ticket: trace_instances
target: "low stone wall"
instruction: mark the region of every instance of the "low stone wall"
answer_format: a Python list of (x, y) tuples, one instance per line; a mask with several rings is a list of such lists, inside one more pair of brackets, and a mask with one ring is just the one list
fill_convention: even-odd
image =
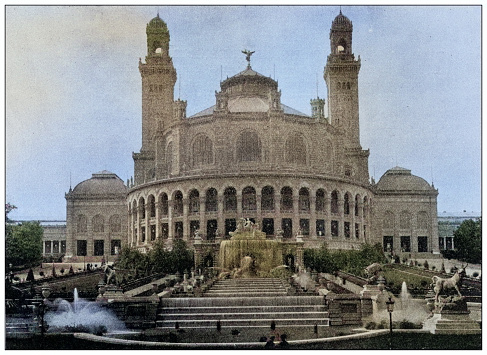
[(357, 294), (337, 294), (330, 292), (325, 296), (325, 301), (328, 306), (329, 317), (331, 326), (348, 325), (362, 325), (362, 318), (371, 314), (372, 314), (372, 300), (369, 298), (364, 298)]

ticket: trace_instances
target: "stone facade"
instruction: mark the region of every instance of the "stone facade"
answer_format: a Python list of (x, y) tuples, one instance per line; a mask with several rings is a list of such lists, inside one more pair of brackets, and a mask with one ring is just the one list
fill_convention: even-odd
[(82, 182), (68, 192), (65, 197), (67, 202), (66, 228), (66, 251), (65, 260), (75, 262), (73, 261), (101, 262), (102, 258), (106, 261), (113, 260), (126, 240), (127, 220), (126, 203), (127, 189), (122, 180), (112, 173), (107, 171), (103, 171), (92, 175), (92, 178)]
[[(409, 180), (391, 168), (377, 184), (369, 180), (368, 163), (369, 151), (361, 148), (359, 135), (358, 76), (361, 64), (352, 51), (352, 22), (340, 12), (333, 22), (330, 31), (330, 53), (325, 64), (323, 77), (328, 87), (327, 99), (311, 99), (311, 117), (282, 103), (277, 81), (256, 72), (250, 64), (251, 52), (246, 51), (248, 65), (243, 71), (221, 82), (220, 91), (216, 92), (214, 105), (190, 117), (186, 117), (186, 101), (174, 100), (174, 86), (178, 77), (169, 52), (170, 35), (166, 24), (158, 15), (147, 24), (147, 56), (138, 62), (142, 81), (142, 144), (140, 152), (133, 153), (135, 178), (128, 185), (124, 212), (119, 204), (122, 200), (122, 190), (115, 204), (119, 215), (127, 219), (127, 243), (143, 251), (150, 249), (155, 240), (162, 239), (169, 248), (176, 239), (182, 239), (192, 246), (197, 229), (210, 250), (210, 244), (228, 237), (240, 218), (248, 218), (259, 225), (268, 238), (282, 237), (284, 243), (295, 243), (298, 235), (306, 247), (318, 247), (325, 242), (332, 249), (358, 248), (364, 243), (389, 243), (391, 249), (399, 252), (409, 236), (409, 250), (431, 253), (438, 250), (436, 203), (437, 190), (422, 179), (409, 174)], [(74, 215), (69, 215), (68, 223), (68, 249), (74, 254), (75, 234), (73, 228)], [(386, 218), (394, 219), (391, 230)], [(417, 178), (422, 182), (418, 189)]]
[(66, 252), (66, 224), (61, 222), (56, 223), (41, 222), (43, 229), (43, 257), (47, 258), (51, 257), (55, 259), (62, 257)]

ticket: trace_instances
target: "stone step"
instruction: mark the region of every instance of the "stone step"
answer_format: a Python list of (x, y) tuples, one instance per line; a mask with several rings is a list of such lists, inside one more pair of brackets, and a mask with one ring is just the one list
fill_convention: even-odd
[(304, 319), (328, 318), (328, 312), (263, 312), (259, 313), (195, 313), (181, 313), (169, 314), (165, 313), (158, 316), (158, 320), (191, 320), (195, 319), (208, 320), (219, 320), (242, 319), (260, 319), (264, 318), (267, 319), (271, 318), (276, 320), (283, 319), (306, 318)]
[(436, 324), (436, 330), (443, 329), (480, 329), (480, 325), (476, 322), (472, 321), (445, 321), (439, 320)]
[(295, 312), (321, 312), (325, 311), (325, 306), (321, 304), (322, 305), (303, 305), (281, 306), (237, 306), (229, 307), (231, 306), (203, 307), (165, 307), (160, 310), (159, 314), (172, 314), (180, 312), (185, 314), (190, 313), (195, 313), (199, 314), (206, 313), (255, 313), (284, 312), (288, 311)]
[(223, 292), (219, 293), (216, 292), (208, 293), (203, 294), (203, 297), (260, 297), (265, 296), (269, 297), (286, 296), (286, 292), (277, 291), (271, 292), (273, 291), (265, 292), (256, 291), (254, 292), (249, 292), (231, 293), (227, 293)]
[[(306, 326), (310, 327), (315, 325), (322, 326), (329, 326), (329, 320), (325, 318), (288, 318), (276, 320), (273, 318), (260, 318), (258, 319), (239, 319), (235, 320), (231, 319), (224, 319), (220, 320), (221, 326), (226, 328), (231, 327), (263, 327), (270, 328), (271, 322), (275, 322), (276, 327), (299, 326)], [(156, 323), (158, 328), (170, 328), (174, 329), (177, 321), (180, 329), (189, 328), (216, 328), (216, 320), (196, 319), (191, 320), (171, 320), (167, 321), (163, 320), (158, 320)]]
[(324, 304), (324, 300), (323, 296), (289, 296), (273, 298), (265, 297), (230, 297), (226, 299), (215, 297), (201, 297), (179, 298), (161, 298), (161, 308), (172, 307), (228, 307), (257, 306), (261, 307), (268, 306), (290, 306), (303, 305), (307, 306), (322, 305)]

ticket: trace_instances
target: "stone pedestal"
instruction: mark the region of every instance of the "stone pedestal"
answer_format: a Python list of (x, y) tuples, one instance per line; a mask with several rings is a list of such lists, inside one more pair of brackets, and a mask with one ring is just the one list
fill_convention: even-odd
[(431, 315), (423, 324), (423, 329), (428, 330), (434, 334), (481, 334), (480, 324), (469, 317), (470, 312), (467, 307), (467, 303), (463, 297), (451, 297), (441, 298), (437, 303), (434, 299), (426, 299), (428, 305), (432, 311)]

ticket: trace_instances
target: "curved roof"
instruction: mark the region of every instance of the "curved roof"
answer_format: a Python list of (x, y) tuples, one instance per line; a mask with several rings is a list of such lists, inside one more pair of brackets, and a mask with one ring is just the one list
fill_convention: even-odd
[(158, 28), (167, 29), (167, 25), (166, 24), (159, 16), (159, 14), (157, 14), (157, 16), (150, 21), (148, 25), (150, 27), (154, 28)]
[(336, 17), (332, 23), (332, 28), (333, 30), (342, 29), (350, 29), (354, 26), (352, 26), (352, 22), (345, 16), (342, 13), (340, 9), (340, 13)]
[(430, 191), (435, 190), (427, 181), (420, 177), (411, 174), (411, 170), (399, 167), (395, 167), (388, 170), (380, 179), (376, 186), (378, 190), (389, 191)]
[(127, 194), (127, 188), (122, 180), (115, 174), (108, 171), (104, 170), (97, 173), (92, 174), (92, 178), (91, 178), (80, 183), (72, 190), (72, 194), (94, 195), (107, 194)]

